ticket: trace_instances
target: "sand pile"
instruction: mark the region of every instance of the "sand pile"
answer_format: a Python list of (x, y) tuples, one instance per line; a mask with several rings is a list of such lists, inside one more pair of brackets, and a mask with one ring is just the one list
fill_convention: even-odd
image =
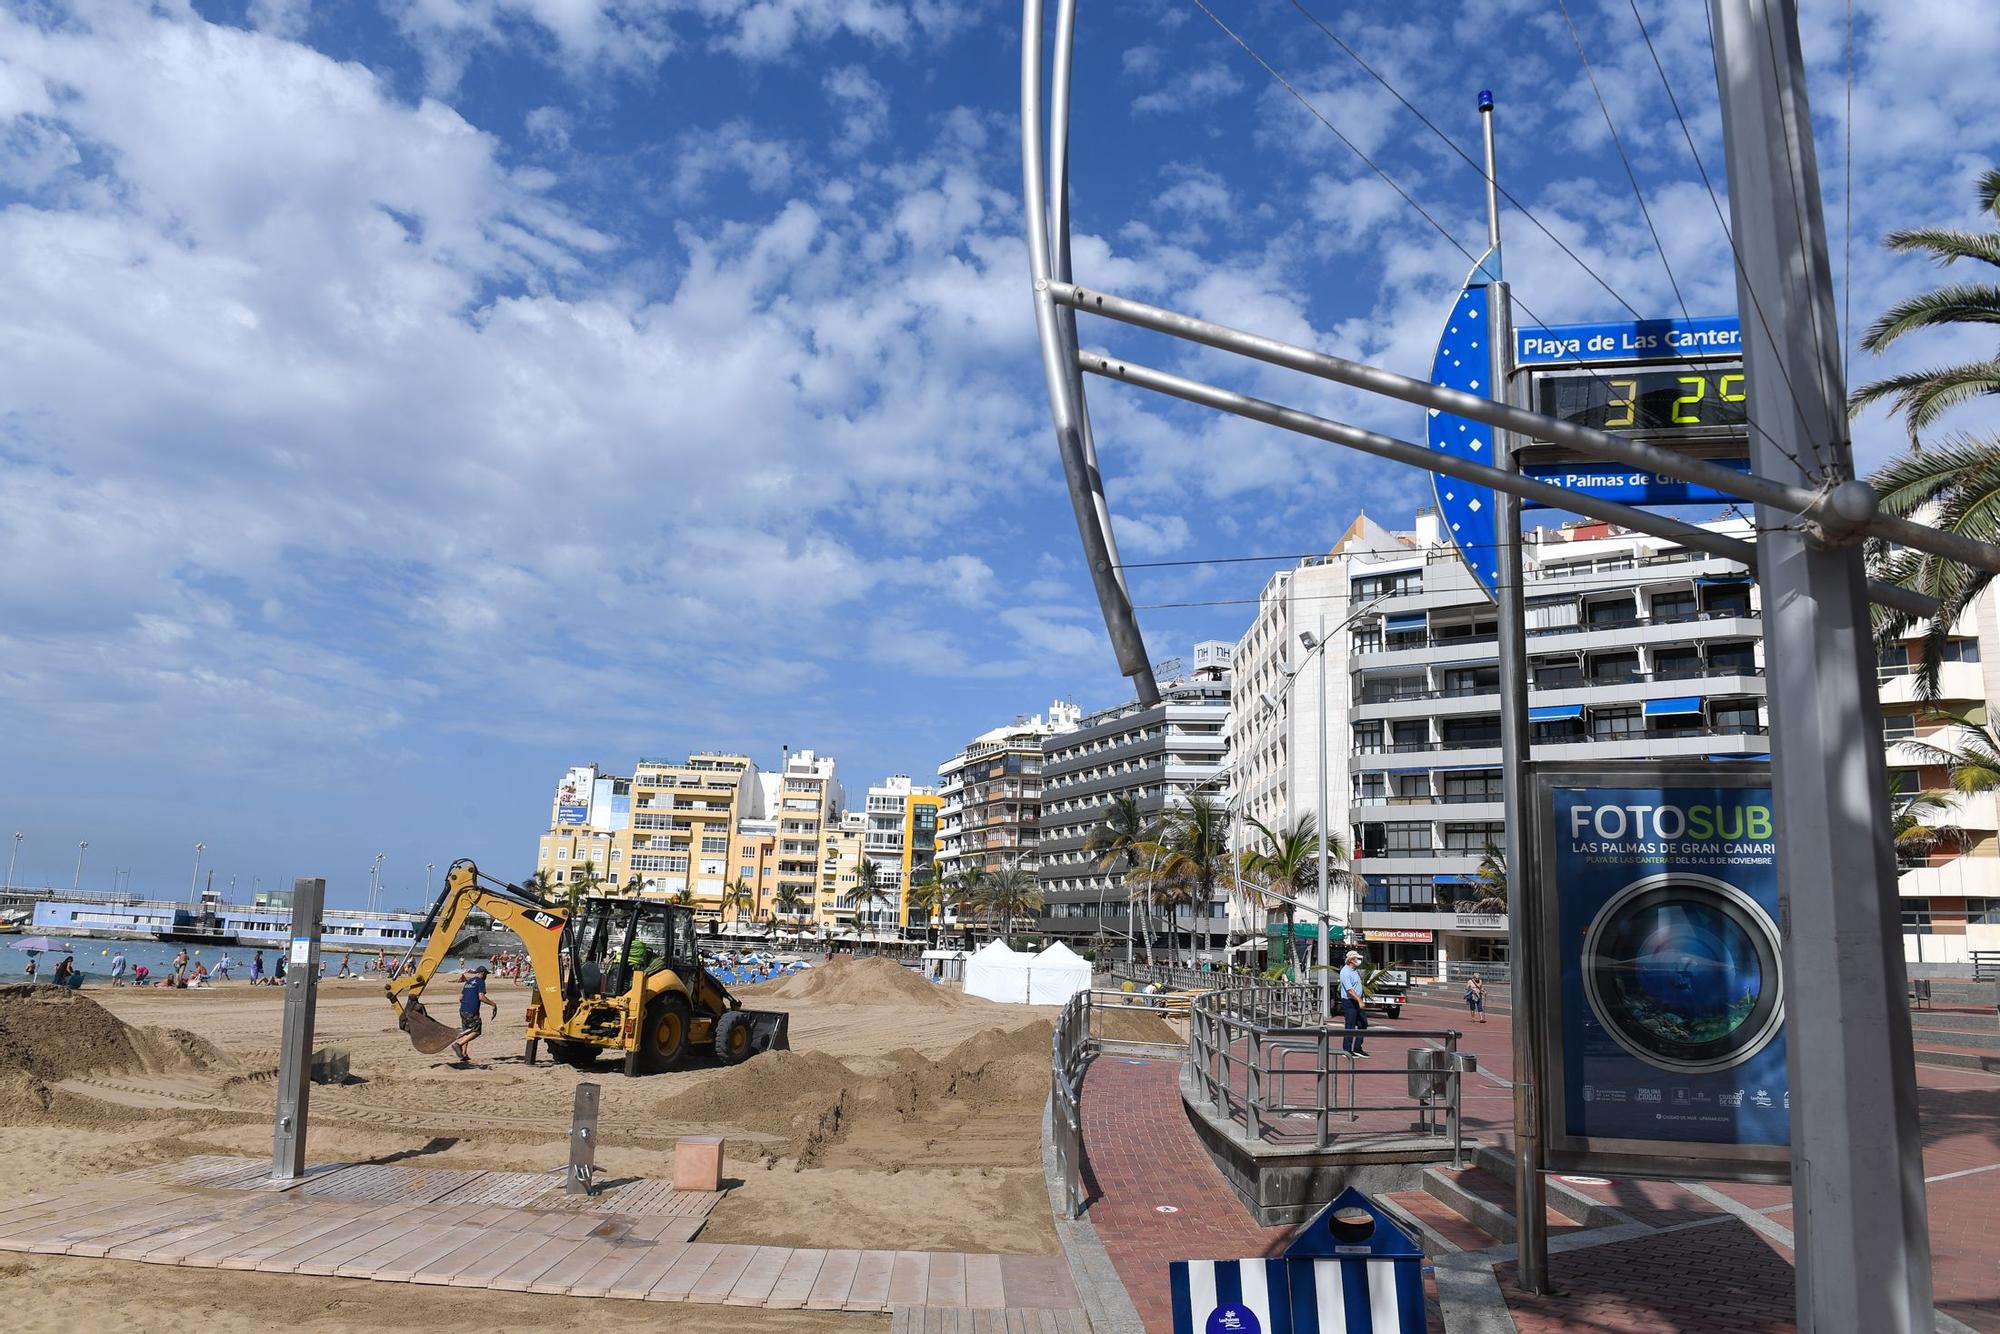
[(57, 1107), (56, 1083), (91, 1072), (146, 1073), (205, 1068), (219, 1061), (217, 1049), (205, 1039), (181, 1029), (136, 1028), (126, 1024), (83, 993), (50, 985), (17, 984), (0, 986), (0, 1124), (43, 1117)]
[(884, 1005), (917, 1005), (935, 1009), (991, 1003), (967, 997), (950, 985), (933, 984), (891, 960), (880, 958), (843, 958), (770, 983), (747, 989), (759, 999), (767, 997), (789, 1000), (813, 1000), (823, 1004)]
[(937, 1139), (970, 1120), (1034, 1122), (1048, 1093), (1051, 1025), (1045, 1021), (1014, 1030), (986, 1030), (934, 1060), (906, 1047), (879, 1059), (890, 1067), (885, 1073), (867, 1074), (825, 1053), (786, 1051), (765, 1053), (657, 1106), (658, 1116), (671, 1123), (727, 1125), (774, 1138), (765, 1148), (765, 1159), (790, 1158), (799, 1169), (821, 1165), (838, 1145), (864, 1158)]
[(1180, 1035), (1164, 1020), (1156, 1016), (1128, 1010), (1106, 1009), (1095, 1013), (1093, 1018), (1101, 1038), (1119, 1041), (1176, 1044), (1183, 1042)]

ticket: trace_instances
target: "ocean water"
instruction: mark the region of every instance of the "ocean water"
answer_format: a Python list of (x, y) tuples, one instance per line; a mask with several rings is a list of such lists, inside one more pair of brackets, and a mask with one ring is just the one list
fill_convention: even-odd
[[(56, 938), (59, 944), (72, 947), (70, 955), (84, 975), (87, 982), (109, 983), (111, 956), (122, 951), (127, 961), (127, 977), (135, 965), (146, 965), (154, 977), (171, 974), (180, 945), (84, 938)], [(197, 960), (213, 968), (225, 955), (233, 961), (229, 981), (247, 981), (255, 949), (232, 946), (189, 945), (190, 966)], [(24, 976), (29, 954), (16, 948), (23, 936), (0, 936), (0, 980), (18, 980)], [(36, 954), (39, 978), (47, 979), (62, 956), (61, 952)], [(370, 951), (349, 956), (350, 969), (358, 971), (374, 962), (374, 952)], [(323, 957), (328, 977), (338, 974), (341, 955), (324, 952)], [(456, 957), (446, 959), (436, 975), (442, 978), (462, 966)], [(266, 975), (270, 974), (279, 950), (274, 947), (263, 950)]]

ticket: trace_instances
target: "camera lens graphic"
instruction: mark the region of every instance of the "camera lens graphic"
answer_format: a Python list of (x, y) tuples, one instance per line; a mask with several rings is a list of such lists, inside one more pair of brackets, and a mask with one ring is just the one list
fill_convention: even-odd
[(1599, 911), (1586, 933), (1582, 962), (1587, 996), (1594, 1015), (1624, 1050), (1655, 1067), (1682, 1072), (1720, 1071), (1744, 1062), (1768, 1044), (1783, 1020), (1779, 936), (1768, 914), (1740, 888), (1706, 876), (1671, 873), (1642, 879), (1620, 890)]

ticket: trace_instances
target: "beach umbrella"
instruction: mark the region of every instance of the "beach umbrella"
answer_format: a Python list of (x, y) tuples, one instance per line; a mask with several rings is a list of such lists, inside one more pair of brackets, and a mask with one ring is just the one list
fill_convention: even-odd
[(71, 952), (73, 946), (46, 936), (33, 936), (13, 943), (13, 949), (34, 953), (47, 952)]

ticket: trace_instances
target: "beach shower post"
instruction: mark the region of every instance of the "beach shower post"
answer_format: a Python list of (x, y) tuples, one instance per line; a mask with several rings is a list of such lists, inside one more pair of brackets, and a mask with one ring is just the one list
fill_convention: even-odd
[(273, 1179), (294, 1180), (304, 1175), (306, 1167), (306, 1135), (320, 946), (321, 920), (326, 884), (324, 878), (301, 878), (294, 881), (291, 927), (288, 940), (272, 1168)]

